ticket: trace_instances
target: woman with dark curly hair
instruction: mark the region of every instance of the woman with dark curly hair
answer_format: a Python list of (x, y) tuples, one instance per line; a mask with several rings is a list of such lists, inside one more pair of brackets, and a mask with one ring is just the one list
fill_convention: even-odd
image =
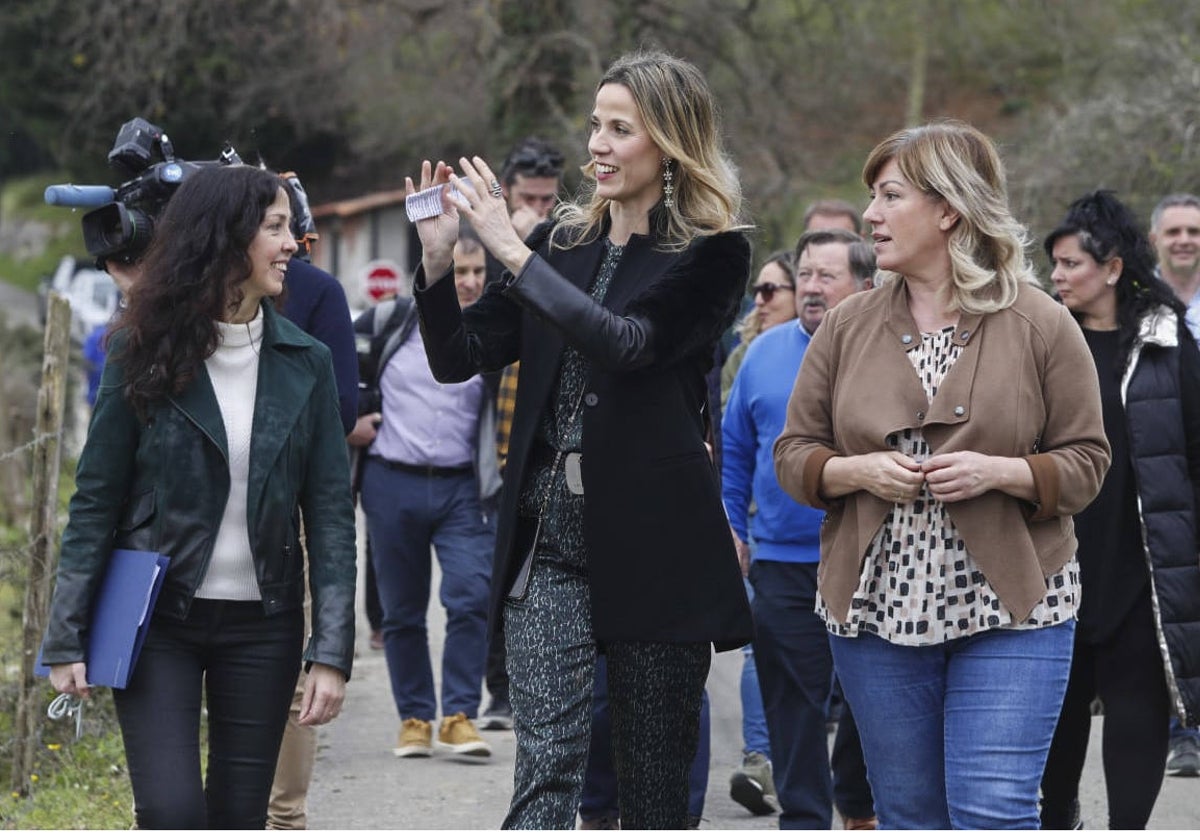
[(1104, 704), (1103, 758), (1111, 829), (1145, 829), (1161, 786), (1168, 750), (1168, 720), (1172, 710), (1191, 726), (1200, 718), (1200, 573), (1197, 563), (1197, 501), (1200, 497), (1200, 353), (1185, 323), (1185, 307), (1155, 272), (1152, 248), (1130, 211), (1110, 193), (1103, 190), (1080, 197), (1069, 207), (1065, 219), (1044, 241), (1057, 294), (1079, 323), (1095, 361), (1112, 464), (1095, 501), (1075, 517), (1082, 592), (1069, 684), (1042, 781), (1042, 828), (1080, 828), (1078, 790), (1089, 738), (1092, 701), (1098, 697)]
[[(323, 724), (339, 714), (353, 656), (355, 540), (347, 455), (329, 351), (276, 313), (271, 299), (282, 293), (289, 258), (298, 247), (289, 228), (289, 199), (278, 176), (253, 167), (205, 167), (185, 180), (165, 209), (127, 309), (116, 326), (76, 477), (42, 657), (57, 691), (88, 695), (86, 648), (92, 601), (114, 547), (166, 554), (171, 559), (137, 665), (126, 688), (113, 691), (133, 788), (138, 828), (263, 828), (279, 746), (302, 659), (310, 669), (299, 723)], [(312, 634), (303, 653), (305, 585), (300, 537), (301, 509), (310, 559)], [(199, 732), (202, 704), (208, 711), (208, 778), (201, 780)]]

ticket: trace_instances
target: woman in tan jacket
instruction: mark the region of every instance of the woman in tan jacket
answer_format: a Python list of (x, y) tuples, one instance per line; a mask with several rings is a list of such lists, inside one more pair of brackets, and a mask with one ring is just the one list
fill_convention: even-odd
[(837, 674), (858, 720), (880, 828), (1038, 828), (1038, 784), (1067, 682), (1079, 591), (1072, 517), (1096, 495), (1109, 462), (1094, 365), (1079, 328), (1067, 312), (1037, 287), (1023, 252), (1025, 232), (1008, 210), (1002, 165), (990, 139), (965, 123), (943, 122), (898, 132), (873, 150), (862, 173), (872, 199), (867, 211), (882, 281), (879, 288), (850, 297), (827, 315), (805, 356), (775, 453), (779, 484), (801, 503), (826, 509), (817, 610), (828, 626)]

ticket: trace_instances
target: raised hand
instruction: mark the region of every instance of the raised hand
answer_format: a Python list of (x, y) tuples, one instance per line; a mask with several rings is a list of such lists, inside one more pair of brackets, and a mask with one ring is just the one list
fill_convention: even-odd
[[(457, 206), (449, 200), (444, 189), (442, 197), (443, 214), (416, 222), (417, 231), (422, 245), (424, 270), (427, 282), (434, 282), (448, 271), (452, 263), (454, 247), (458, 239), (459, 217)], [(444, 186), (450, 183), (454, 171), (442, 161), (438, 161), (436, 167), (426, 160), (422, 162), (419, 187), (414, 187), (412, 177), (405, 177), (405, 191), (407, 196), (433, 186)]]
[(514, 227), (497, 178), (484, 160), (477, 156), (470, 159), (460, 158), (461, 177), (452, 175), (450, 180), (462, 194), (461, 198), (447, 198), (470, 223), (487, 250), (507, 268), (515, 274), (519, 272), (531, 253)]

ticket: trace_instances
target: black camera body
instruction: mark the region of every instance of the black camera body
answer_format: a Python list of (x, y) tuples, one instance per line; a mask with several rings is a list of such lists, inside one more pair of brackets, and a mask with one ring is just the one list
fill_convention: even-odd
[(188, 161), (176, 159), (172, 143), (162, 129), (137, 116), (121, 126), (112, 149), (108, 155), (108, 162), (124, 180), (116, 189), (99, 186), (54, 185), (46, 188), (45, 199), (48, 204), (96, 208), (83, 215), (81, 222), (85, 247), (101, 266), (108, 258), (132, 263), (143, 253), (152, 238), (155, 221), (179, 185), (189, 176), (204, 167), (243, 163), (232, 146), (227, 144), (216, 161)]

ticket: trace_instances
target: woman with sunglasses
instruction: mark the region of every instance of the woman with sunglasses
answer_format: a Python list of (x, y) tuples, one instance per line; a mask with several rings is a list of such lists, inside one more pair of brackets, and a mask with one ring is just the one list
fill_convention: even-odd
[(793, 253), (789, 251), (777, 251), (768, 256), (761, 268), (755, 282), (748, 290), (754, 306), (744, 315), (735, 328), (739, 342), (730, 353), (721, 368), (721, 406), (723, 411), (739, 367), (751, 341), (760, 334), (770, 328), (796, 318)]

